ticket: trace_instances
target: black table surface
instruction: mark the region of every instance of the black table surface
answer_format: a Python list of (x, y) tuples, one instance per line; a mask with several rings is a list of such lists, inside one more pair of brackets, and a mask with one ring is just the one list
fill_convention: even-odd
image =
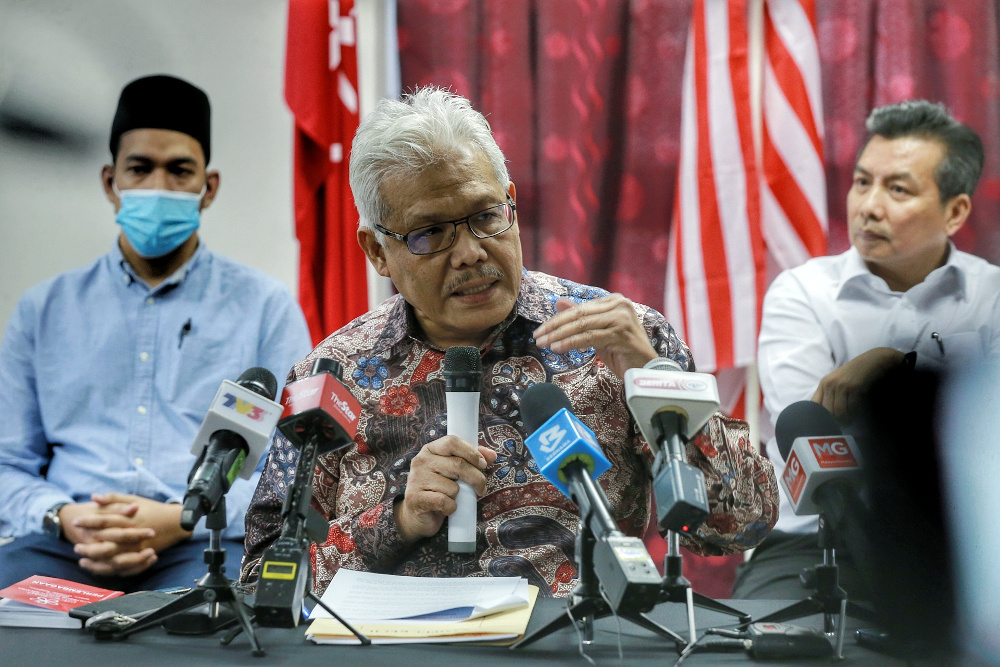
[[(226, 647), (219, 644), (219, 635), (194, 637), (168, 635), (160, 626), (135, 634), (122, 641), (98, 641), (83, 630), (0, 627), (0, 664), (4, 667), (41, 667), (48, 665), (111, 667), (119, 665), (157, 665), (190, 667), (228, 665), (347, 665), (356, 666), (389, 664), (400, 667), (427, 665), (441, 667), (446, 659), (456, 666), (535, 665), (571, 664), (586, 667), (589, 663), (580, 655), (577, 635), (572, 627), (563, 628), (521, 649), (477, 645), (473, 643), (352, 646), (317, 645), (305, 639), (305, 625), (293, 629), (257, 628), (257, 636), (267, 655), (254, 658), (248, 641), (242, 634)], [(625, 664), (670, 667), (678, 657), (673, 643), (622, 619), (620, 639)], [(619, 665), (619, 622), (611, 616), (596, 621), (594, 641), (583, 649), (596, 665)], [(904, 662), (856, 645), (853, 630), (867, 625), (849, 618), (844, 643), (845, 665), (903, 666)], [(662, 603), (648, 615), (683, 638), (687, 635), (686, 607), (681, 603)], [(686, 658), (681, 666), (755, 663), (746, 653), (697, 653)], [(565, 600), (538, 599), (529, 627), (529, 633), (566, 611)], [(786, 606), (790, 602), (725, 600), (726, 604), (757, 618)], [(733, 617), (696, 607), (695, 618), (699, 630), (710, 627), (728, 627), (736, 621)], [(816, 615), (788, 622), (803, 627), (822, 627), (822, 616)], [(826, 664), (831, 660), (798, 658), (780, 664)]]

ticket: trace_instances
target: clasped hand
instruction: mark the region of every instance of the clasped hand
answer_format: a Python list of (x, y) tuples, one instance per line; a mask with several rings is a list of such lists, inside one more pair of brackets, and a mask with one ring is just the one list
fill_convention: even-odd
[(157, 553), (191, 535), (179, 527), (181, 505), (167, 504), (128, 494), (109, 493), (92, 495), (92, 501), (65, 505), (59, 512), (65, 538), (73, 543), (75, 553), (80, 556), (79, 565), (93, 574), (127, 576), (138, 574), (153, 565), (157, 559)]

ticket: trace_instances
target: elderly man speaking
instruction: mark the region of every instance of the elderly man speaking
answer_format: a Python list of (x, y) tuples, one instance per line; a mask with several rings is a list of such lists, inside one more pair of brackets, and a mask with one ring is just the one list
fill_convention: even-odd
[[(438, 88), (422, 88), (402, 101), (384, 100), (360, 124), (352, 149), (350, 181), (361, 216), (358, 241), (379, 274), (390, 278), (400, 293), (328, 337), (295, 367), (289, 381), (307, 376), (315, 359), (331, 358), (343, 365), (345, 382), (362, 405), (357, 437), (349, 447), (319, 457), (313, 481), (313, 504), (330, 522), (326, 541), (315, 548), (315, 589), (322, 592), (339, 568), (418, 576), (522, 576), (554, 596), (568, 595), (576, 583), (574, 540), (580, 518), (577, 507), (541, 476), (524, 443), (526, 432), (520, 412), (521, 395), (534, 383), (552, 382), (566, 392), (575, 413), (593, 430), (613, 467), (597, 479), (623, 532), (641, 536), (649, 518), (652, 453), (626, 407), (622, 379), (626, 371), (661, 356), (694, 370), (690, 350), (658, 312), (623, 297), (523, 268), (514, 184), (486, 119), (463, 98)], [(753, 450), (745, 423), (717, 414), (687, 446), (687, 460), (704, 471), (711, 514), (696, 534), (683, 537), (686, 547), (703, 554), (733, 553), (752, 547), (767, 535), (777, 516), (777, 490), (771, 464)], [(278, 434), (247, 517), (247, 552), (241, 576), (246, 582), (257, 578), (261, 553), (279, 535), (281, 502), (298, 452)], [(483, 367), (478, 443), (447, 434), (443, 361), (449, 346), (478, 347)], [(455, 511), (460, 479), (478, 492), (476, 547), (473, 553), (449, 553), (445, 518)]]

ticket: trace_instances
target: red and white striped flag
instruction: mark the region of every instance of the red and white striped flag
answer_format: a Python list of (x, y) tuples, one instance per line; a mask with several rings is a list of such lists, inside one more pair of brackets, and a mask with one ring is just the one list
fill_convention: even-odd
[(765, 53), (762, 90), (762, 179), (761, 198), (763, 233), (767, 247), (781, 269), (791, 268), (814, 256), (826, 254), (828, 229), (826, 191), (823, 157), (823, 119), (820, 70), (814, 0), (766, 0), (764, 17), (764, 39)]
[(746, 0), (694, 0), (682, 92), (681, 147), (675, 213), (671, 228), (665, 310), (669, 320), (693, 349), (698, 369), (707, 372), (754, 363), (762, 299), (767, 286), (765, 252), (770, 252), (782, 269), (826, 253), (826, 190), (823, 161), (820, 73), (813, 0), (766, 0), (764, 14), (761, 153), (759, 170), (753, 146)]
[(765, 286), (765, 253), (760, 223), (759, 180), (753, 143), (746, 10), (746, 0), (694, 0), (682, 90), (681, 144), (676, 203), (671, 230), (665, 308), (668, 319), (693, 349), (698, 370), (706, 372), (754, 362), (760, 306)]
[(294, 205), (296, 234), (300, 243), (299, 280), (299, 300), (315, 343), (367, 310), (367, 260), (356, 240), (358, 217), (348, 179), (350, 148), (359, 120), (358, 76), (354, 0), (289, 0), (288, 14), (285, 81), (285, 99), (294, 117)]

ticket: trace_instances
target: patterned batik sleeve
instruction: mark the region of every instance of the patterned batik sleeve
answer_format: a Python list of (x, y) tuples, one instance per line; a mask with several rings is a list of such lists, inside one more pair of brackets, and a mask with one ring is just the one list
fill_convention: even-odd
[(313, 546), (312, 554), (315, 589), (319, 592), (325, 591), (330, 581), (340, 568), (390, 574), (413, 547), (402, 538), (395, 523), (393, 512), (395, 497), (372, 497), (369, 478), (363, 475), (355, 479), (343, 479), (336, 472), (343, 459), (330, 457), (318, 462), (313, 483), (313, 506), (328, 520), (329, 528), (326, 541)]
[[(310, 553), (314, 578), (313, 587), (320, 595), (340, 567), (365, 571), (389, 571), (410, 548), (398, 533), (393, 518), (393, 498), (369, 507), (336, 500), (340, 481), (338, 471), (343, 452), (335, 452), (320, 457), (314, 470), (312, 505), (327, 521), (329, 525), (325, 541), (312, 545)], [(240, 580), (245, 583), (254, 583), (259, 576), (260, 560), (264, 552), (281, 534), (281, 509), (289, 486), (294, 480), (299, 450), (280, 435), (276, 435), (264, 470), (247, 514), (245, 551)], [(338, 515), (338, 505), (343, 511)]]
[(688, 461), (700, 469), (705, 477), (710, 514), (704, 524), (692, 535), (681, 535), (682, 545), (698, 554), (715, 556), (737, 553), (756, 546), (768, 535), (778, 516), (778, 490), (772, 464), (750, 444), (749, 429), (746, 422), (716, 413), (705, 426), (687, 445)]
[(281, 513), (283, 503), (289, 483), (294, 477), (295, 466), (297, 459), (297, 450), (279, 433), (273, 439), (265, 465), (247, 511), (245, 522), (246, 531), (243, 558), (239, 580), (244, 583), (255, 583), (259, 576), (259, 562), (264, 552), (279, 536), (282, 528)]
[[(682, 535), (682, 544), (693, 552), (703, 555), (721, 555), (741, 552), (757, 545), (770, 531), (778, 517), (778, 491), (772, 464), (751, 445), (747, 422), (717, 413), (687, 445), (687, 460), (700, 469), (705, 477), (710, 516), (694, 535)], [(689, 348), (660, 313), (639, 307), (637, 311), (653, 345), (659, 355), (675, 360), (686, 370), (695, 371), (695, 364)], [(636, 435), (637, 441), (645, 446), (641, 435)]]

